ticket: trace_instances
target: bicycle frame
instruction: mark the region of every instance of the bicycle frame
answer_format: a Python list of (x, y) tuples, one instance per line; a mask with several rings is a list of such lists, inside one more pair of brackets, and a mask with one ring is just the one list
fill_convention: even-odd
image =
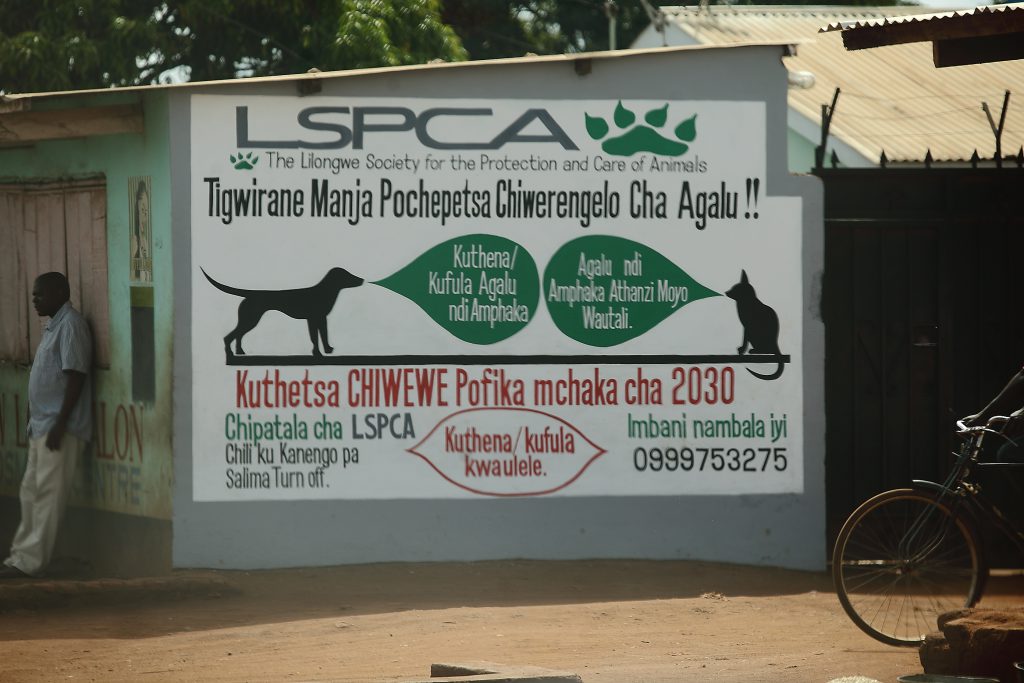
[(948, 488), (941, 484), (925, 480), (912, 480), (912, 489), (930, 492), (940, 499), (945, 496), (956, 497), (956, 501), (949, 505), (954, 512), (959, 512), (958, 508), (962, 505), (962, 509), (967, 510), (967, 517), (969, 522), (975, 530), (982, 528), (982, 524), (986, 523), (994, 527), (1013, 542), (1020, 552), (1024, 554), (1024, 533), (1004, 515), (1000, 509), (990, 500), (984, 496), (976, 486), (972, 484), (970, 489), (965, 488), (959, 493)]
[(1006, 436), (992, 428), (1010, 419), (999, 417), (989, 421), (984, 427), (970, 427), (958, 422), (958, 435), (965, 441), (954, 454), (955, 460), (944, 481), (913, 480), (911, 487), (883, 491), (860, 504), (847, 519), (839, 533), (833, 553), (832, 570), (837, 594), (845, 612), (861, 630), (880, 641), (894, 645), (917, 646), (942, 613), (974, 605), (983, 595), (989, 575), (986, 548), (989, 527), (1000, 530), (1024, 556), (1024, 529), (1007, 518), (970, 475), (977, 468), (994, 467), (1019, 468), (1024, 464), (983, 462), (992, 449), (981, 455), (987, 434)]
[[(1024, 554), (1024, 531), (1008, 519), (993, 501), (985, 497), (979, 485), (969, 480), (972, 467), (1016, 469), (1024, 468), (1024, 463), (979, 462), (985, 436), (990, 433), (1005, 438), (1001, 433), (987, 427), (972, 430), (962, 429), (961, 433), (969, 434), (957, 456), (957, 460), (945, 482), (939, 483), (926, 480), (912, 480), (912, 488), (932, 493), (940, 503), (945, 504), (957, 515), (961, 507), (967, 511), (967, 517), (975, 532), (981, 529), (983, 522), (997, 529), (1005, 536)], [(910, 541), (925, 520), (918, 520), (908, 535)], [(1010, 418), (996, 417), (989, 421), (989, 425), (1008, 422)]]

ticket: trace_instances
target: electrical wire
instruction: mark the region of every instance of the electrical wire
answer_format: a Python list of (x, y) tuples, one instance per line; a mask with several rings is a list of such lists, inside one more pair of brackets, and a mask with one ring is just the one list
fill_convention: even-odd
[[(898, 102), (914, 100), (939, 98), (946, 99), (950, 99), (954, 97), (947, 93), (943, 94), (918, 95), (895, 98), (873, 95), (864, 94), (849, 90), (844, 87), (841, 94), (845, 97), (848, 96), (875, 101), (890, 102)], [(958, 93), (954, 96), (958, 99), (967, 99), (1002, 98), (1006, 90), (1002, 90), (997, 93), (969, 94)]]
[(846, 111), (841, 111), (840, 114), (843, 118), (853, 118), (867, 120), (887, 121), (894, 120), (921, 119), (944, 116), (951, 114), (965, 112), (976, 112), (978, 107), (972, 106), (970, 107), (963, 107), (935, 112), (915, 114), (907, 114), (887, 116), (880, 116), (864, 114), (857, 114)]
[[(983, 129), (979, 126), (977, 129), (955, 130), (935, 130), (919, 132), (881, 133), (862, 133), (857, 135), (864, 138), (919, 137), (927, 136), (932, 137), (944, 135), (967, 134), (976, 134), (983, 130), (986, 134), (990, 132), (987, 127)], [(1012, 131), (1003, 130), (1003, 140), (1006, 140), (1007, 133)]]

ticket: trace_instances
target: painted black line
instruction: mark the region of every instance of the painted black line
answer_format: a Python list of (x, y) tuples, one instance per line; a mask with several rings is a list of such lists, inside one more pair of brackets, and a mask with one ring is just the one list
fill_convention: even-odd
[(400, 355), (314, 356), (226, 355), (227, 366), (382, 366), (405, 365), (412, 366), (435, 365), (569, 365), (582, 364), (605, 365), (646, 365), (757, 364), (787, 364), (792, 361), (789, 354), (775, 355), (596, 355)]

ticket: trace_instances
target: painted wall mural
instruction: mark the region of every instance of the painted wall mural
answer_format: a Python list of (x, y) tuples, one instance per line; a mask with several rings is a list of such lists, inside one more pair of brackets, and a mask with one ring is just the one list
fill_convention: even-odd
[(150, 176), (133, 176), (128, 178), (130, 207), (128, 212), (129, 222), (130, 267), (129, 274), (131, 283), (153, 283), (153, 248), (151, 210), (152, 198), (152, 181)]
[(598, 100), (519, 100), (238, 97), (197, 95), (191, 98), (192, 218), (193, 497), (197, 501), (725, 494), (801, 492), (803, 484), (801, 329), (801, 199), (771, 196), (765, 184), (766, 112), (761, 102)]

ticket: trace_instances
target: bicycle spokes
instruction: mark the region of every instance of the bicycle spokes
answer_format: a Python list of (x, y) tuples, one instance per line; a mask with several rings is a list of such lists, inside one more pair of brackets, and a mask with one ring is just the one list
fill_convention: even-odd
[(833, 558), (833, 574), (841, 603), (854, 622), (869, 635), (891, 644), (918, 644), (924, 634), (937, 628), (936, 618), (943, 612), (970, 604), (977, 598), (980, 561), (973, 535), (947, 505), (940, 504), (935, 496), (910, 490), (898, 490), (879, 495), (863, 504), (850, 518), (841, 530)]

